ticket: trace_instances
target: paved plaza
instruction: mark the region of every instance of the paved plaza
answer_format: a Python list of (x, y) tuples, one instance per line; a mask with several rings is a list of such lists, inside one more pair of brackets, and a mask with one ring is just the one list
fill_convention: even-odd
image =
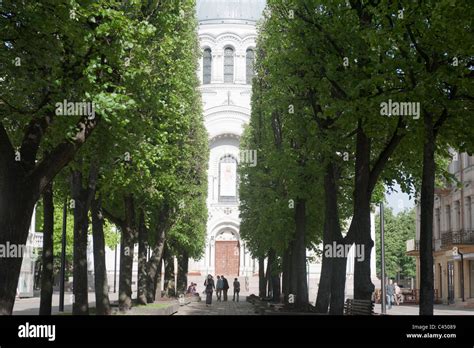
[(192, 302), (187, 305), (180, 307), (178, 311), (175, 315), (243, 315), (256, 315), (254, 306), (246, 301), (235, 302), (231, 299), (226, 302), (216, 302), (216, 296), (214, 296), (211, 306), (206, 306), (204, 297), (201, 302)]
[[(451, 305), (434, 305), (434, 315), (474, 315), (474, 308), (468, 308), (458, 307)], [(402, 305), (398, 306), (392, 306), (392, 309), (386, 311), (386, 315), (419, 315), (419, 307), (416, 305)], [(376, 304), (374, 308), (375, 313), (381, 313), (381, 304)]]

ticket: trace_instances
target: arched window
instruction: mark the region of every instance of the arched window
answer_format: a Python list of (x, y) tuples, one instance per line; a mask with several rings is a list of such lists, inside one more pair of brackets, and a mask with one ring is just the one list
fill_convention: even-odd
[(235, 202), (237, 199), (237, 161), (234, 157), (230, 155), (226, 155), (220, 159), (219, 164), (219, 202)]
[(212, 59), (212, 53), (211, 49), (207, 48), (204, 50), (203, 57), (203, 84), (210, 84), (211, 82)]
[(251, 84), (252, 83), (252, 79), (254, 75), (254, 62), (255, 54), (253, 50), (251, 49), (247, 49), (246, 54), (246, 82), (247, 84)]
[(234, 81), (234, 49), (230, 47), (226, 47), (224, 51), (224, 82), (227, 83), (233, 83)]

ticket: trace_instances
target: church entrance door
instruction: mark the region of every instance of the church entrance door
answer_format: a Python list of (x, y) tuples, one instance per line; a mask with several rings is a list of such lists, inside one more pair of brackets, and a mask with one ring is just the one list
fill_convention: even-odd
[(238, 241), (215, 241), (215, 269), (216, 275), (223, 275), (227, 277), (235, 277), (239, 276), (240, 256), (240, 249)]

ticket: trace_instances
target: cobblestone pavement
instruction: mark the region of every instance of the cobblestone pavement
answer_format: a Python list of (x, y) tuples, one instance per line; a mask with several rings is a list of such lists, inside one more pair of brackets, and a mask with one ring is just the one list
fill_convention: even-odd
[(178, 311), (179, 312), (173, 315), (256, 315), (253, 305), (247, 302), (241, 298), (241, 302), (234, 302), (231, 297), (227, 302), (216, 302), (216, 296), (213, 296), (213, 300), (211, 305), (208, 308), (205, 303), (205, 298), (200, 302), (192, 302), (187, 305), (180, 307)]

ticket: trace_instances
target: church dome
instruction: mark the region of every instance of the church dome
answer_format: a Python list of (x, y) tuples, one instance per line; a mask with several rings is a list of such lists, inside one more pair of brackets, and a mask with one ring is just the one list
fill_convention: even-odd
[(199, 21), (226, 20), (252, 21), (256, 21), (260, 19), (266, 4), (266, 0), (197, 0), (197, 17)]

